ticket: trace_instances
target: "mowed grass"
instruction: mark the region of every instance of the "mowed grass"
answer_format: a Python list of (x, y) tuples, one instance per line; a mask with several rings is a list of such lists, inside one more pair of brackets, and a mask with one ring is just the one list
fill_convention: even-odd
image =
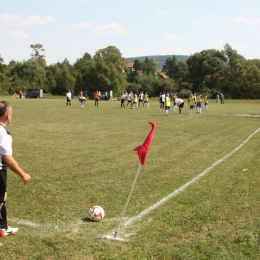
[[(74, 98), (71, 109), (65, 107), (65, 98), (45, 99), (15, 99), (8, 97), (1, 97), (13, 105), (13, 119), (8, 128), (13, 137), (14, 156), (24, 170), (32, 176), (30, 185), (24, 185), (19, 177), (10, 171), (8, 173), (8, 199), (7, 203), (9, 226), (19, 226), (18, 234), (1, 240), (0, 259), (260, 259), (260, 180), (259, 176), (260, 162), (260, 131), (256, 133), (236, 152), (231, 153), (260, 127), (260, 101), (236, 101), (226, 100), (224, 105), (216, 104), (214, 100), (210, 101), (209, 110), (189, 117), (186, 101), (182, 116), (171, 110), (168, 117), (160, 110), (157, 99), (150, 101), (150, 108), (130, 109), (120, 109), (120, 102), (112, 102), (100, 101), (98, 108), (94, 106), (94, 101), (87, 101), (84, 108), (80, 108), (78, 101)], [(114, 233), (129, 193), (139, 162), (137, 154), (133, 152), (134, 148), (143, 143), (151, 128), (149, 121), (155, 122), (157, 126), (146, 164), (142, 167), (118, 235), (123, 241), (111, 240), (103, 237)], [(135, 217), (200, 174), (229, 153), (233, 154), (215, 166), (204, 176), (184, 190), (130, 225), (124, 225), (129, 218)], [(88, 220), (88, 209), (95, 204), (104, 207), (106, 215), (101, 223), (93, 223)]]

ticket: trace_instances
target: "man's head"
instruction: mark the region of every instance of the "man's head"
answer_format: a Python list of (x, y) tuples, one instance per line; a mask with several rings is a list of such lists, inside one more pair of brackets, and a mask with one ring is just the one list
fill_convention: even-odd
[(0, 122), (5, 125), (7, 125), (11, 122), (12, 116), (12, 109), (11, 105), (7, 102), (5, 101), (1, 101), (0, 104)]

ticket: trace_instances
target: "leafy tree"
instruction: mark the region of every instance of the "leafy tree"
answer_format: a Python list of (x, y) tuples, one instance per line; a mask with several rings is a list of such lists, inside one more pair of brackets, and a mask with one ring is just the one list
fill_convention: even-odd
[(157, 65), (155, 61), (153, 60), (155, 59), (150, 58), (150, 59), (147, 57), (142, 64), (142, 73), (145, 75), (154, 75), (154, 73), (155, 73), (157, 69)]
[(16, 92), (20, 89), (25, 90), (28, 88), (40, 88), (44, 89), (45, 85), (45, 70), (37, 61), (33, 60), (30, 60), (22, 62), (17, 62), (13, 63), (8, 73), (9, 73), (10, 80), (12, 85)]
[(85, 53), (82, 58), (76, 60), (76, 61), (73, 66), (74, 66), (74, 68), (80, 72), (86, 65), (87, 67), (89, 63), (92, 59), (91, 55), (89, 53)]
[(99, 90), (113, 90), (115, 94), (119, 94), (121, 88), (124, 89), (126, 84), (126, 75), (125, 71), (127, 60), (123, 58), (121, 53), (116, 47), (112, 46), (108, 46), (107, 48), (101, 49), (96, 52), (93, 58), (95, 65), (95, 74), (92, 66), (92, 72), (96, 77), (95, 84)]
[(121, 53), (119, 49), (114, 46), (108, 46), (108, 47), (98, 50), (95, 54), (93, 58), (95, 61), (99, 61), (100, 59), (104, 60), (107, 64), (113, 64), (118, 67), (117, 68), (118, 70), (122, 70), (122, 71), (126, 68), (127, 60), (124, 58), (123, 58)]
[(175, 55), (174, 55), (172, 59), (171, 58), (167, 58), (167, 59), (164, 65), (163, 66), (162, 71), (166, 73), (168, 77), (173, 78), (175, 78), (175, 67), (176, 67), (178, 62)]
[(53, 94), (60, 94), (65, 95), (65, 94), (68, 90), (69, 89), (74, 89), (75, 85), (75, 79), (69, 70), (62, 65), (64, 64), (59, 63), (58, 64), (54, 66), (55, 74), (55, 80), (56, 84), (54, 89), (53, 90)]
[(227, 73), (226, 58), (223, 52), (212, 49), (209, 50), (204, 50), (199, 53), (195, 53), (195, 54), (190, 56), (190, 57), (187, 61), (189, 71), (188, 82), (192, 84), (193, 88), (192, 89), (193, 92), (197, 92), (206, 86), (209, 90), (218, 89), (220, 90), (223, 89), (223, 83), (226, 78)]
[(0, 72), (4, 72), (6, 66), (4, 64), (4, 60), (1, 56), (0, 54)]
[(62, 65), (64, 69), (71, 69), (72, 67), (70, 64), (69, 60), (66, 58), (62, 61), (61, 65)]
[(32, 50), (31, 56), (33, 60), (36, 60), (41, 66), (45, 66), (46, 64), (45, 55), (41, 54), (41, 52), (45, 51), (42, 44), (38, 43), (39, 44), (31, 44), (30, 47)]

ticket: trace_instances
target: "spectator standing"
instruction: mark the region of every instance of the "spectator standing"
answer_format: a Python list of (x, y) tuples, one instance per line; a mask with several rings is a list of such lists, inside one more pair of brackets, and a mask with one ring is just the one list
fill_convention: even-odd
[(220, 95), (221, 104), (224, 104), (224, 96), (222, 92)]
[(217, 94), (216, 97), (216, 103), (219, 103), (219, 94)]

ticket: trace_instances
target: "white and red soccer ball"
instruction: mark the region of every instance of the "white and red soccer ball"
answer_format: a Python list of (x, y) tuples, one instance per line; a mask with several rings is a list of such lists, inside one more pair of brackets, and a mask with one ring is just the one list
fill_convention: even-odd
[(95, 222), (99, 222), (104, 218), (105, 214), (104, 209), (102, 207), (98, 206), (92, 206), (89, 211), (89, 217), (91, 221)]

